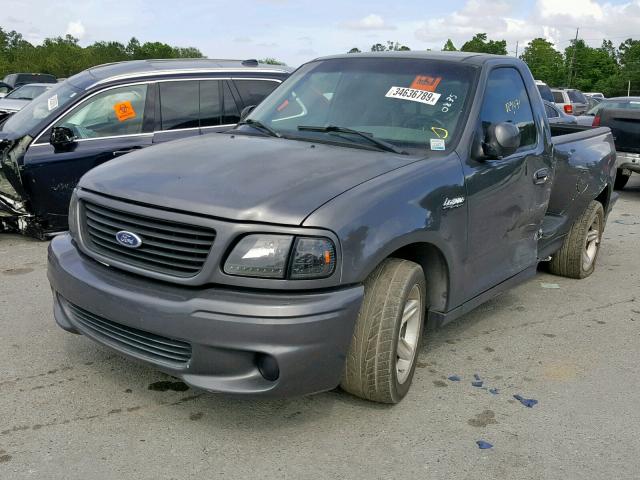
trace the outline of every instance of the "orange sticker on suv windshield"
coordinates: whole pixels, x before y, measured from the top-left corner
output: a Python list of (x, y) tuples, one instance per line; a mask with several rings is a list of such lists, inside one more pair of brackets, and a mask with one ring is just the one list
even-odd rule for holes
[(122, 122), (136, 117), (136, 113), (130, 101), (124, 101), (117, 103), (113, 106), (117, 119)]
[(438, 85), (441, 81), (443, 77), (435, 77), (424, 75), (417, 75), (411, 84), (410, 88), (424, 91), (435, 92)]

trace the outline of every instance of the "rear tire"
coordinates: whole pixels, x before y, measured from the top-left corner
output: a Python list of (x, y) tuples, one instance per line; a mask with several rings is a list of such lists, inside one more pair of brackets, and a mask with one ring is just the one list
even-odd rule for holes
[(604, 211), (601, 203), (592, 200), (583, 213), (575, 222), (568, 233), (560, 250), (554, 254), (549, 266), (550, 273), (570, 278), (581, 279), (593, 274), (604, 228)]
[(393, 258), (384, 260), (369, 276), (364, 283), (365, 290), (363, 303), (359, 313), (346, 361), (344, 374), (341, 386), (345, 391), (362, 398), (383, 403), (398, 403), (407, 393), (412, 381), (422, 336), (426, 306), (426, 284), (422, 268), (414, 262)]
[(629, 180), (630, 176), (631, 175), (625, 175), (622, 173), (622, 169), (617, 169), (617, 172), (614, 183), (614, 189), (617, 190), (623, 190)]

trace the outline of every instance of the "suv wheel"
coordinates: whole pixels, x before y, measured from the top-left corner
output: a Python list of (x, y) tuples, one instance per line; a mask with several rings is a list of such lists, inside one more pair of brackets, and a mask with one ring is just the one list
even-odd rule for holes
[(391, 258), (381, 263), (369, 276), (364, 284), (365, 290), (363, 303), (359, 313), (345, 365), (345, 371), (341, 386), (345, 391), (362, 398), (384, 403), (397, 403), (406, 395), (411, 384), (422, 336), (426, 306), (426, 286), (423, 270), (418, 264), (406, 260)]

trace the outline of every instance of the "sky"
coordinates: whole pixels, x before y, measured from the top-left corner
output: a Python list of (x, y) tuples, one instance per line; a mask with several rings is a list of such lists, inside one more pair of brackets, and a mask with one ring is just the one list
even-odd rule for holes
[(367, 51), (372, 45), (392, 40), (408, 46), (413, 50), (440, 49), (450, 37), (457, 49), (477, 32), (487, 32), (490, 39), (507, 40), (509, 53), (514, 54), (517, 46), (520, 53), (527, 42), (536, 37), (545, 37), (563, 50), (579, 29), (579, 37), (598, 47), (604, 38), (610, 38), (616, 45), (628, 38), (640, 39), (640, 0), (450, 0), (439, 2), (421, 0), (348, 2), (337, 0), (246, 0), (239, 1), (197, 0), (146, 0), (95, 0), (84, 2), (73, 0), (1, 0), (0, 25), (4, 30), (17, 30), (31, 43), (40, 44), (44, 38), (72, 34), (83, 46), (101, 40), (113, 40), (126, 43), (133, 35), (141, 41), (160, 41), (176, 46), (194, 46), (210, 58), (257, 58), (274, 57), (294, 67), (319, 56), (346, 52), (354, 46)]

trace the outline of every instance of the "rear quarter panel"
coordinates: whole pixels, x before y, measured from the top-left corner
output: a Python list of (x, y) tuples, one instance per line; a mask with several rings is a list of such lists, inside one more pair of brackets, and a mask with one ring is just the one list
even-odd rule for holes
[(559, 234), (567, 233), (572, 224), (584, 210), (590, 202), (607, 189), (609, 198), (612, 188), (613, 181), (615, 174), (615, 149), (611, 133), (608, 128), (598, 128), (590, 130), (552, 137), (556, 166), (548, 213), (565, 217), (566, 221)]

